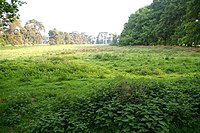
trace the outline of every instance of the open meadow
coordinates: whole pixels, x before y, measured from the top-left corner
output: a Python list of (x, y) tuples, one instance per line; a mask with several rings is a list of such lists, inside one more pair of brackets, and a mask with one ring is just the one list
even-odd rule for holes
[(146, 133), (152, 133), (156, 132), (161, 133), (196, 133), (200, 131), (200, 53), (197, 48), (153, 46), (149, 47), (141, 46), (133, 46), (121, 47), (105, 45), (55, 45), (53, 46), (20, 46), (14, 47), (8, 46), (4, 47), (0, 47), (0, 132), (4, 133), (23, 132), (27, 133), (30, 132), (58, 132), (113, 133)]

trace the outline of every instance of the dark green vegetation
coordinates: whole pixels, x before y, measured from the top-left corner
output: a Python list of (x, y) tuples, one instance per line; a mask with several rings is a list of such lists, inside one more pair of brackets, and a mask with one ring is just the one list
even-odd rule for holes
[(1, 32), (1, 28), (6, 28), (6, 27), (8, 23), (13, 21), (16, 17), (18, 17), (19, 6), (23, 6), (21, 5), (25, 4), (25, 2), (18, 0), (10, 0), (10, 2), (9, 2), (6, 0), (1, 0), (0, 3), (0, 30)]
[(43, 46), (21, 47), (0, 47), (0, 66), (0, 132), (80, 132), (111, 133), (122, 132), (126, 133), (131, 132), (144, 132), (151, 133), (155, 132), (172, 133), (196, 133), (200, 131), (200, 61), (198, 49), (174, 47), (115, 47), (104, 45), (93, 45), (61, 46)]
[(140, 9), (129, 17), (129, 22), (124, 25), (124, 29), (121, 34), (119, 45), (174, 45), (195, 46), (200, 45), (200, 2), (199, 0), (154, 0), (152, 4)]
[[(21, 6), (26, 3), (25, 2), (18, 0), (11, 0), (9, 1), (5, 0), (1, 0), (0, 3), (0, 46), (2, 46), (6, 45), (7, 41), (7, 38), (5, 33), (4, 33), (7, 29), (10, 24), (19, 16), (18, 12), (19, 10), (19, 6)], [(15, 37), (18, 38), (18, 35)], [(10, 36), (13, 37), (13, 36), (14, 35)]]

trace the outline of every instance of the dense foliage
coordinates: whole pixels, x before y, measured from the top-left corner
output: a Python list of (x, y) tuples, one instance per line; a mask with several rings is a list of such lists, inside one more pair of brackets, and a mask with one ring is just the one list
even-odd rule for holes
[(5, 28), (8, 24), (10, 22), (14, 21), (17, 16), (18, 16), (19, 6), (20, 6), (25, 3), (25, 2), (18, 0), (12, 0), (9, 2), (6, 0), (1, 0), (0, 3), (0, 29), (3, 28)]
[[(19, 8), (18, 10), (19, 6), (20, 6), (25, 3), (25, 2), (18, 0), (12, 0), (9, 2), (6, 0), (1, 0), (0, 3), (0, 46), (2, 46), (6, 45), (7, 41), (7, 38), (5, 32), (5, 31), (11, 23), (16, 20), (19, 15), (18, 14)], [(13, 40), (12, 41), (16, 39), (13, 39), (13, 34), (11, 34), (10, 39), (8, 41), (10, 41), (12, 37)]]
[(198, 0), (154, 0), (152, 4), (140, 9), (130, 16), (128, 22), (124, 25), (124, 29), (121, 34), (120, 41), (120, 45), (160, 45), (158, 44), (165, 45), (177, 45), (192, 46), (196, 46), (200, 44), (200, 33), (199, 35), (200, 27), (200, 1)]
[(8, 23), (7, 28), (3, 30), (2, 31), (2, 38), (4, 41), (4, 43), (0, 44), (1, 45), (14, 45), (31, 44), (41, 44), (43, 41), (43, 37), (42, 33), (44, 33), (45, 29), (42, 23), (34, 19), (30, 20), (26, 22), (25, 26), (22, 26), (20, 20), (16, 18), (13, 22)]
[(86, 44), (90, 43), (88, 39), (88, 35), (84, 34), (86, 33), (82, 33), (74, 32), (70, 33), (59, 31), (58, 30), (54, 28), (53, 30), (50, 30), (48, 34), (49, 34), (49, 43), (50, 45), (63, 44)]
[(42, 46), (20, 47), (0, 47), (0, 87), (1, 91), (0, 96), (0, 132), (63, 132), (87, 132), (102, 133), (106, 132), (110, 133), (122, 132), (126, 133), (131, 132), (141, 132), (152, 133), (156, 132), (175, 133), (198, 133), (200, 129), (200, 66), (198, 49), (193, 48), (167, 47), (163, 48), (157, 47), (115, 47), (104, 45), (60, 45), (56, 46)]

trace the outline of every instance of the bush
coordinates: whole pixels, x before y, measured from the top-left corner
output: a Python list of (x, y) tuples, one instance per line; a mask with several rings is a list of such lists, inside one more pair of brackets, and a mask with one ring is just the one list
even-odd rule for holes
[(105, 87), (97, 89), (93, 94), (88, 97), (81, 97), (83, 98), (74, 97), (70, 99), (63, 99), (60, 101), (56, 110), (52, 110), (48, 113), (41, 112), (39, 120), (35, 120), (34, 124), (30, 125), (28, 129), (31, 129), (32, 132), (101, 132), (118, 132), (122, 133), (133, 132), (151, 133), (156, 132), (162, 132), (166, 133), (170, 132), (175, 127), (178, 129), (182, 129), (184, 127), (194, 127), (199, 118), (199, 112), (200, 94), (195, 92), (187, 92), (183, 90), (179, 89), (174, 89), (167, 83), (159, 81), (151, 80), (140, 79), (136, 80), (128, 79), (120, 79), (122, 78), (114, 80)]

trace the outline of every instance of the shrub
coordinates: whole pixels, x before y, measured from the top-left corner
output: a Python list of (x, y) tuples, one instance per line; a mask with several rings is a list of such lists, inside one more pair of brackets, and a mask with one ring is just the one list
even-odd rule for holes
[(129, 79), (119, 79), (117, 78), (107, 85), (107, 87), (103, 86), (98, 89), (94, 92), (88, 97), (75, 97), (71, 99), (64, 99), (60, 101), (57, 109), (52, 112), (48, 113), (41, 113), (42, 117), (32, 125), (32, 131), (35, 132), (37, 131), (42, 132), (95, 132), (99, 133), (104, 132), (120, 132), (124, 133), (131, 132), (140, 132), (145, 133), (161, 132), (168, 133), (175, 126), (178, 128), (189, 127), (193, 127), (198, 120), (199, 116), (199, 111), (200, 94), (186, 92), (180, 89), (175, 90), (167, 84), (160, 81), (140, 79), (135, 80)]

